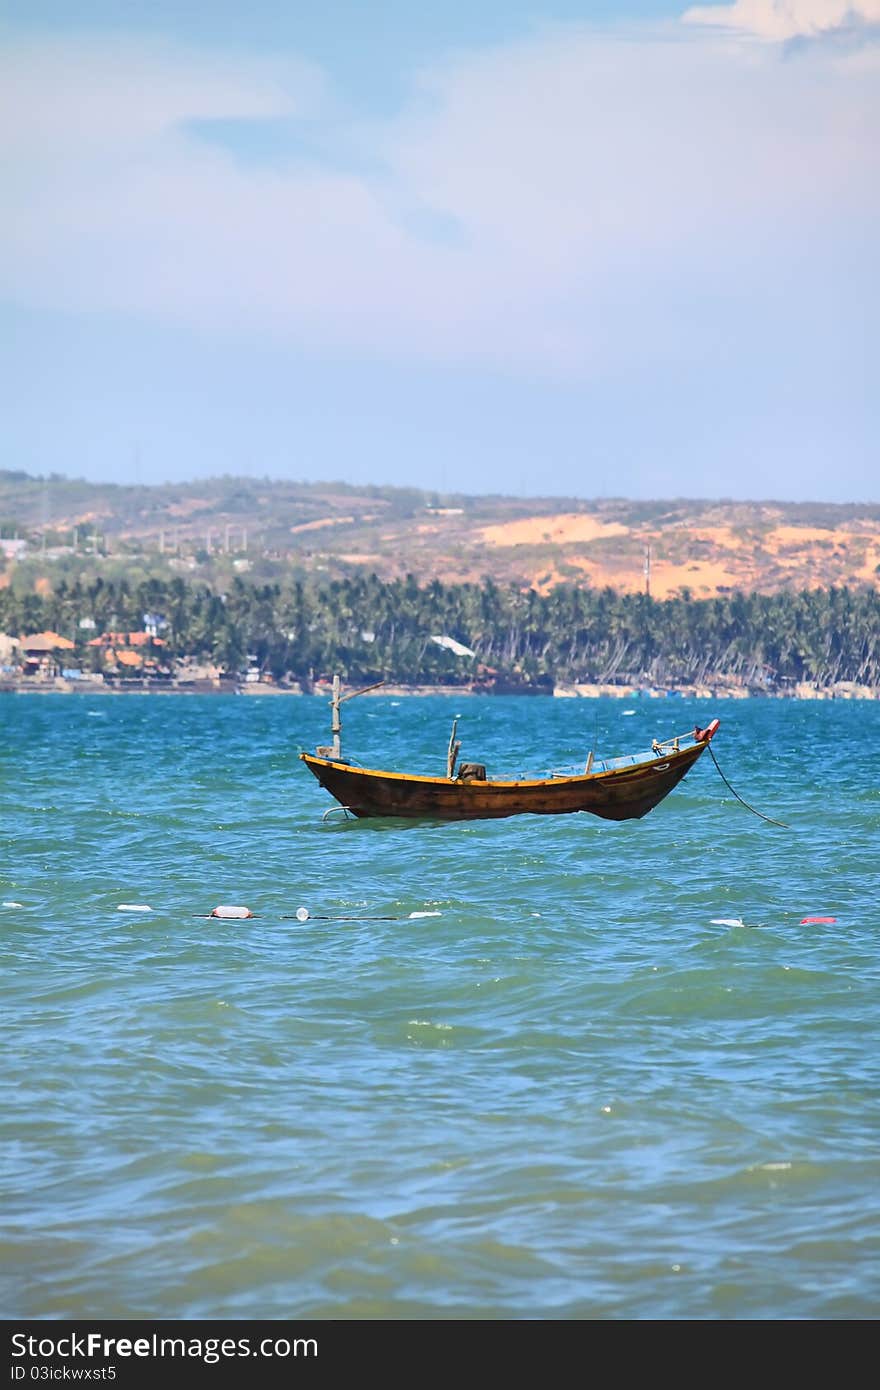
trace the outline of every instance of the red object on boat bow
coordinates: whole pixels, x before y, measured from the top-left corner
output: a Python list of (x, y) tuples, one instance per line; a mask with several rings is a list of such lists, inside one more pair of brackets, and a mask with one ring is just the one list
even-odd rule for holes
[(705, 729), (702, 729), (698, 726), (695, 727), (693, 736), (696, 741), (710, 743), (720, 725), (720, 720), (715, 717)]

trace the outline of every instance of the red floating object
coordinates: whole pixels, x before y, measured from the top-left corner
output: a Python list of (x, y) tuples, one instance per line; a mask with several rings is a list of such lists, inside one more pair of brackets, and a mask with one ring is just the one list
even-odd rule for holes
[(813, 924), (831, 924), (836, 923), (837, 918), (829, 916), (811, 916), (801, 919), (800, 925)]

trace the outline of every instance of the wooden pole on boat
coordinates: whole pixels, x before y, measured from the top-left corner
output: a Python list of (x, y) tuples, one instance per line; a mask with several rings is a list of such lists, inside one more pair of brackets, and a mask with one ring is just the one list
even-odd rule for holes
[(333, 757), (338, 761), (341, 757), (341, 729), (340, 706), (340, 675), (335, 674), (333, 680), (333, 693), (331, 703), (332, 716), (331, 727), (333, 746)]
[(592, 768), (598, 739), (598, 707), (595, 712), (594, 733), (593, 743), (588, 755), (584, 771), (585, 774), (589, 774)]
[(457, 721), (457, 716), (453, 722), (447, 753), (447, 779), (453, 780), (455, 766), (458, 754), (461, 746), (461, 742), (456, 740)]
[(369, 686), (348, 693), (344, 695), (340, 694), (341, 686), (339, 674), (335, 674), (333, 680), (333, 693), (331, 701), (332, 718), (331, 723), (331, 731), (333, 739), (333, 758), (337, 761), (341, 759), (341, 728), (340, 705), (346, 701), (379, 688), (386, 683), (384, 679)]

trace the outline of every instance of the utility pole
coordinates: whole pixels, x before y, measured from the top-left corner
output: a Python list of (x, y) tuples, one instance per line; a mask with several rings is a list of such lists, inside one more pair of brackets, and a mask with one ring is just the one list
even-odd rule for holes
[(46, 533), (49, 525), (50, 505), (50, 499), (49, 494), (50, 484), (48, 478), (44, 478), (43, 482), (42, 499), (42, 550), (45, 554), (46, 546)]
[(649, 544), (645, 550), (645, 561), (644, 565), (645, 583), (645, 594), (650, 597), (651, 556), (651, 547)]

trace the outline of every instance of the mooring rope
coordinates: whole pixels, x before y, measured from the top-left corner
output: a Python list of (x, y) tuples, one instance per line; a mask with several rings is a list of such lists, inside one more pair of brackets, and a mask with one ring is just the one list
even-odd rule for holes
[(716, 768), (722, 780), (734, 797), (755, 815), (771, 824), (787, 829), (792, 829), (787, 824), (769, 817), (750, 805), (747, 801), (737, 793), (722, 771), (710, 743), (707, 746)]

